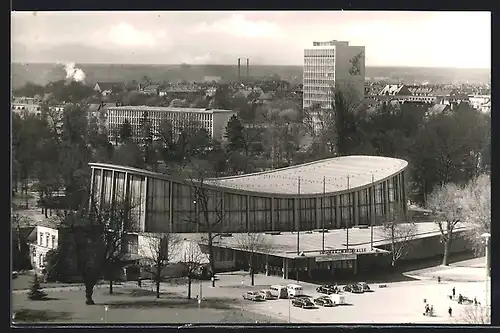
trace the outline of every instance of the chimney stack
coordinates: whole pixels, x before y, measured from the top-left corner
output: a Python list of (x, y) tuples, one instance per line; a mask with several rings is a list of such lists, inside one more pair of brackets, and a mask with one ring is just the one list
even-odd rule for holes
[(238, 82), (240, 82), (240, 77), (241, 71), (240, 73), (241, 67), (241, 66), (240, 62), (241, 58), (238, 58)]
[(246, 61), (247, 73), (246, 72), (247, 79), (247, 83), (249, 80), (249, 60), (247, 57)]

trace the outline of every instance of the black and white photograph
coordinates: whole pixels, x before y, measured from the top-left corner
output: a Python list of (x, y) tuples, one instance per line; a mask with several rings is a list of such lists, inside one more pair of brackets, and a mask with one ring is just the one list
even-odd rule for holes
[(110, 325), (114, 324), (213, 325), (397, 324), (474, 325), (491, 324), (491, 12), (482, 11), (377, 11), (209, 10), (205, 11), (11, 11), (11, 309), (11, 325), (68, 324)]

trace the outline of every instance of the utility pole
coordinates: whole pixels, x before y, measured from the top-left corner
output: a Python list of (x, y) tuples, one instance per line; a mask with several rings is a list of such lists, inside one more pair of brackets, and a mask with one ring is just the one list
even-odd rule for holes
[(349, 249), (349, 222), (351, 218), (352, 213), (351, 202), (351, 196), (349, 192), (350, 186), (350, 177), (348, 174), (347, 179), (347, 186), (348, 204), (349, 214), (349, 218), (350, 219), (346, 220), (346, 248)]
[(322, 250), (324, 254), (325, 246), (325, 210), (326, 190), (326, 178), (324, 175), (323, 180), (323, 189), (322, 208)]
[(372, 181), (371, 191), (373, 194), (370, 201), (371, 205), (370, 204), (371, 218), (370, 220), (371, 224), (371, 237), (370, 241), (371, 247), (371, 251), (373, 251), (373, 235), (374, 217), (375, 219), (374, 212), (374, 199), (375, 195), (374, 180), (374, 176), (372, 172), (372, 177), (371, 181)]
[(300, 255), (300, 217), (301, 213), (300, 210), (301, 206), (300, 203), (301, 187), (300, 176), (298, 179), (298, 207), (297, 212), (298, 210), (297, 223), (297, 255)]

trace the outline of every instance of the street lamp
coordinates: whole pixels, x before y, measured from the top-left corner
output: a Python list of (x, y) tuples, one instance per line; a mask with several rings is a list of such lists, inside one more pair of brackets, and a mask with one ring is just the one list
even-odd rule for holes
[(289, 294), (287, 291), (288, 298), (287, 296), (288, 300), (288, 323), (292, 322), (291, 321), (291, 299)]
[(488, 310), (488, 283), (489, 271), (488, 262), (489, 262), (488, 258), (489, 254), (489, 240), (492, 234), (488, 233), (484, 233), (480, 236), (485, 239), (485, 305), (487, 312)]

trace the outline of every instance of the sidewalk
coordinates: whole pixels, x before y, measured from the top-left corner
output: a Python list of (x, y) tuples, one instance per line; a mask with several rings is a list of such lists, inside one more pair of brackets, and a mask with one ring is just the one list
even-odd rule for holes
[(443, 281), (466, 282), (481, 282), (486, 280), (484, 264), (481, 265), (481, 260), (485, 261), (484, 258), (478, 258), (473, 260), (467, 260), (460, 262), (453, 263), (448, 266), (438, 266), (417, 270), (406, 272), (404, 274), (405, 276), (417, 279), (426, 280), (437, 280), (438, 276)]

